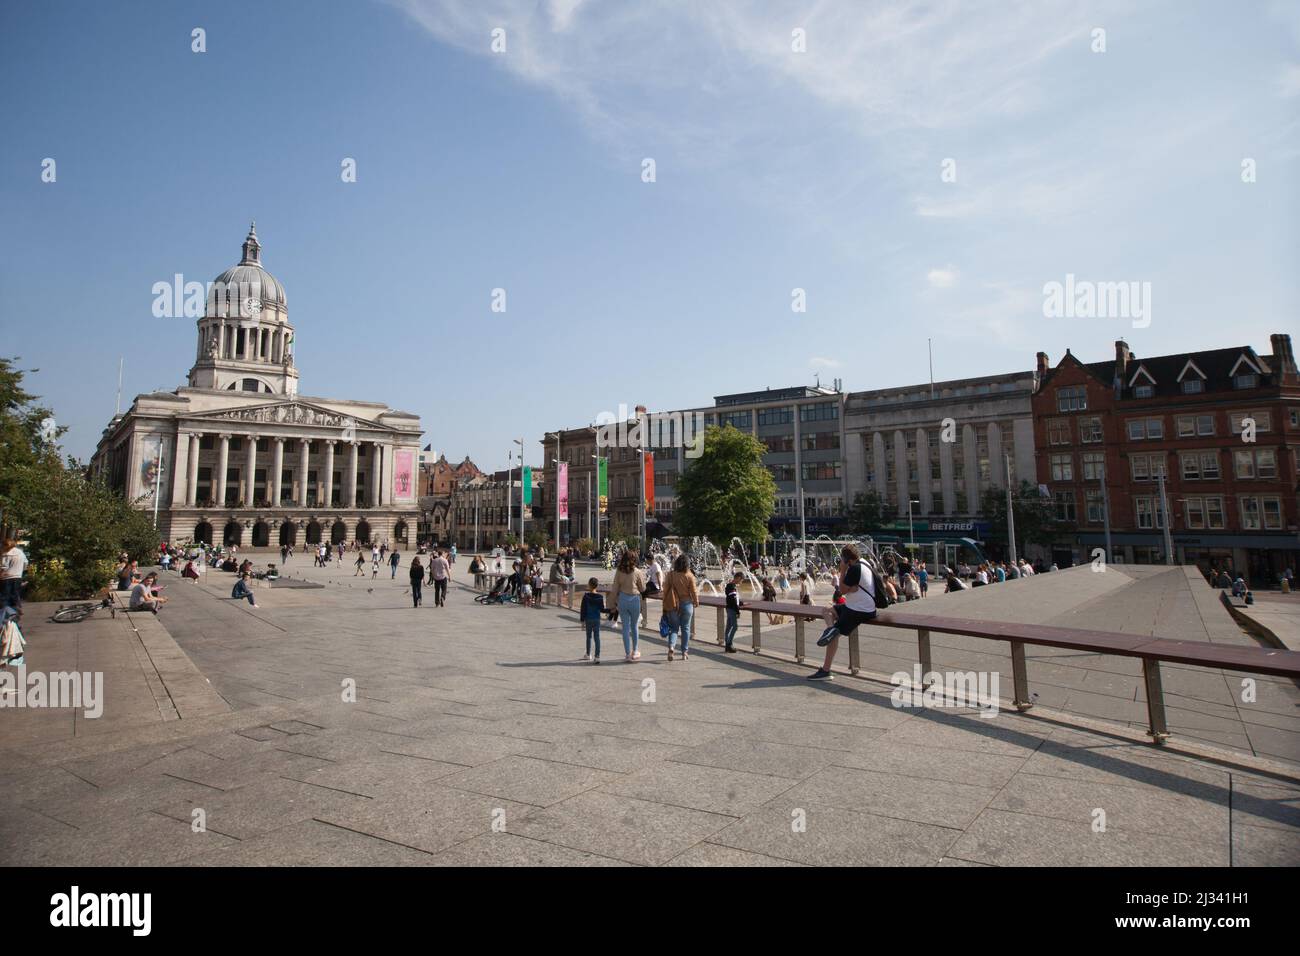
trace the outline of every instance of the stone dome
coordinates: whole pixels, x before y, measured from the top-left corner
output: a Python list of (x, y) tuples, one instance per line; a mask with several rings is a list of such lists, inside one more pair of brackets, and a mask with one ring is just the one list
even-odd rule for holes
[(208, 295), (206, 315), (210, 317), (221, 316), (238, 316), (243, 314), (240, 309), (242, 303), (249, 299), (255, 299), (265, 307), (272, 307), (282, 312), (287, 311), (285, 291), (281, 283), (260, 264), (260, 244), (257, 238), (254, 223), (243, 245), (243, 255), (241, 261), (215, 278)]

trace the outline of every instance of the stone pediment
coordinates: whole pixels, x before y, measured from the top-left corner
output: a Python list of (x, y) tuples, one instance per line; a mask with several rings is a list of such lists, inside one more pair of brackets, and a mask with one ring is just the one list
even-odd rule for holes
[(288, 401), (230, 408), (195, 414), (189, 417), (194, 419), (268, 424), (302, 425), (341, 428), (355, 428), (359, 426), (374, 428), (380, 428), (376, 423), (340, 413), (318, 406), (298, 401)]

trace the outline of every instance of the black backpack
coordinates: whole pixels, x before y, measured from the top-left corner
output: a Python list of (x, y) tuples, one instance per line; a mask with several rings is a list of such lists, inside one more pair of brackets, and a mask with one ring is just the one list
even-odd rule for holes
[(860, 564), (871, 572), (873, 587), (870, 594), (877, 610), (884, 609), (894, 603), (888, 596), (888, 592), (884, 589), (882, 578), (882, 572), (872, 568), (864, 561)]

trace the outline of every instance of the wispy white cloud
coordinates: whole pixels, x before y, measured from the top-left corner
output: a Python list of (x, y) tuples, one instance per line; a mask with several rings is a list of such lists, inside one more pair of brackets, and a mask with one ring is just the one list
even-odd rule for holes
[(927, 281), (932, 288), (943, 289), (949, 288), (957, 281), (957, 271), (950, 265), (943, 268), (932, 268), (927, 274)]

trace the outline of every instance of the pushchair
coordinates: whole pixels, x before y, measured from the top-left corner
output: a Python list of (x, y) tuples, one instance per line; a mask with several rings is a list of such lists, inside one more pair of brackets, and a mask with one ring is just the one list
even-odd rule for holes
[(513, 592), (505, 591), (509, 577), (500, 577), (488, 592), (475, 597), (476, 602), (484, 605), (495, 604), (502, 604), (515, 602), (517, 598)]

